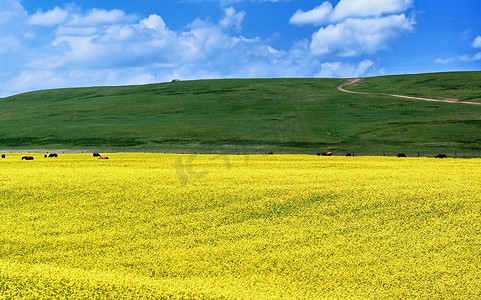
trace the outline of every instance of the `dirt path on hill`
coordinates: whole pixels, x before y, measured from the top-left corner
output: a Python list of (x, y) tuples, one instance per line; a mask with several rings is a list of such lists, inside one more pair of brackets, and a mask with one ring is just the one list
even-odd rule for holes
[(344, 89), (345, 86), (361, 82), (362, 80), (358, 78), (352, 78), (354, 79), (349, 79), (345, 82), (336, 87), (338, 90), (345, 93), (359, 94), (368, 95), (378, 95), (395, 97), (400, 98), (416, 100), (434, 102), (455, 103), (462, 104), (481, 105), (481, 102), (463, 101), (457, 100), (459, 99), (447, 98), (436, 99), (430, 98), (426, 98), (409, 96), (392, 94), (382, 93), (375, 93), (363, 92), (351, 91)]

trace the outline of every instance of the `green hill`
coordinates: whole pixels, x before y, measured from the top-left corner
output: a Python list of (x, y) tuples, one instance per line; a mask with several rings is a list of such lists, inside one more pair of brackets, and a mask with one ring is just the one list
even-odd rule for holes
[(420, 74), (416, 75), (407, 75), (385, 76), (369, 78), (361, 84), (356, 86), (354, 90), (362, 92), (398, 94), (417, 97), (434, 98), (454, 98), (459, 100), (481, 102), (481, 72), (456, 72), (454, 73)]
[[(209, 153), (263, 153), (268, 151), (288, 153), (316, 153), (322, 151), (344, 152), (353, 151), (357, 153), (372, 154), (405, 152), (412, 155), (418, 151), (426, 155), (441, 152), (451, 153), (456, 150), (461, 154), (481, 155), (481, 106), (417, 101), (377, 95), (365, 95), (341, 93), (336, 88), (345, 79), (225, 79), (216, 80), (185, 81), (139, 86), (81, 88), (38, 91), (0, 99), (0, 149), (59, 149), (109, 151), (147, 151)], [(460, 72), (366, 78), (362, 83), (345, 88), (364, 92), (391, 93), (439, 98), (444, 97), (481, 102), (481, 72)]]

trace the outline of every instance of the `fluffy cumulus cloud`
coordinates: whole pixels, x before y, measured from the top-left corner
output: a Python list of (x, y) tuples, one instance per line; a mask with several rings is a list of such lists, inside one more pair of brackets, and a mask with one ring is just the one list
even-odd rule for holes
[(153, 14), (154, 15), (151, 15), (147, 18), (141, 21), (140, 22), (140, 26), (143, 28), (153, 30), (159, 32), (168, 32), (168, 29), (165, 23), (161, 17), (157, 15)]
[(66, 20), (68, 16), (68, 12), (58, 7), (56, 7), (52, 10), (50, 10), (46, 12), (38, 12), (33, 15), (29, 20), (29, 24), (32, 25), (54, 25), (59, 24)]
[(226, 28), (233, 28), (237, 30), (238, 31), (240, 31), (245, 15), (245, 12), (242, 11), (237, 13), (233, 7), (229, 7), (229, 8), (224, 9), (225, 16), (224, 17), (220, 22), (221, 27)]
[(321, 28), (312, 37), (311, 49), (314, 54), (321, 55), (336, 55), (342, 57), (353, 57), (367, 54), (369, 55), (388, 48), (391, 44), (403, 34), (413, 30), (413, 22), (403, 14), (399, 15), (392, 15), (384, 17), (364, 19), (348, 19), (341, 23)]
[(409, 17), (404, 13), (413, 6), (413, 0), (389, 0), (376, 2), (368, 0), (342, 0), (334, 7), (327, 1), (309, 11), (298, 10), (290, 19), (290, 23), (296, 25), (312, 25), (323, 26), (313, 34), (310, 48), (313, 54), (321, 56), (355, 57), (365, 55), (371, 55), (379, 51), (388, 49), (392, 44), (402, 36), (414, 30), (415, 21), (413, 17)]
[(381, 1), (359, 0), (341, 0), (335, 8), (330, 18), (334, 21), (341, 21), (348, 18), (357, 17), (377, 17), (385, 15), (395, 14), (403, 12), (410, 8), (413, 4), (413, 0), (385, 0)]

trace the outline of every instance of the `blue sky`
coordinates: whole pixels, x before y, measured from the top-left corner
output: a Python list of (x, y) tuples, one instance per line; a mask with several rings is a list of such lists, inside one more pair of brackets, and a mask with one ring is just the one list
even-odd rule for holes
[(0, 97), (33, 90), (67, 87), (137, 84), (169, 81), (173, 79), (294, 77), (349, 77), (462, 70), (481, 71), (481, 0), (334, 0), (330, 1), (286, 0), (138, 0), (134, 1), (108, 0), (41, 1), (37, 0), (0, 0)]

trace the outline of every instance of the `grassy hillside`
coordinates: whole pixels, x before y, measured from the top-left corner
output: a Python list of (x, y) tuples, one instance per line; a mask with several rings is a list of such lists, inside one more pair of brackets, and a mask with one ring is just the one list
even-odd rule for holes
[(346, 89), (362, 92), (371, 92), (378, 93), (397, 94), (417, 97), (434, 98), (452, 98), (465, 101), (481, 102), (481, 72), (454, 72), (450, 73), (426, 74), (409, 75), (385, 76), (369, 78), (357, 85), (353, 85), (351, 88), (347, 87)]
[[(379, 96), (346, 94), (335, 89), (344, 79), (239, 79), (177, 82), (140, 86), (84, 88), (41, 91), (0, 99), (0, 149), (81, 149), (103, 151), (143, 151), (249, 153), (277, 152), (314, 153), (322, 151), (369, 153), (414, 153), (457, 152), (481, 155), (481, 106), (457, 104), (433, 103)], [(388, 92), (421, 96), (458, 98), (481, 102), (481, 72), (394, 76), (370, 78), (364, 83), (350, 88), (361, 91)]]

